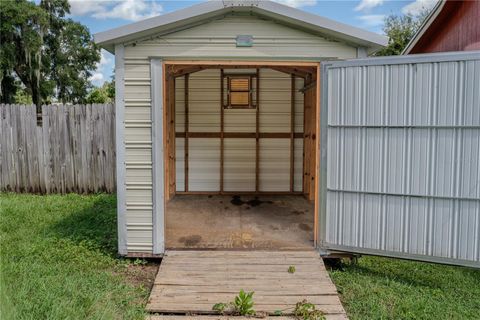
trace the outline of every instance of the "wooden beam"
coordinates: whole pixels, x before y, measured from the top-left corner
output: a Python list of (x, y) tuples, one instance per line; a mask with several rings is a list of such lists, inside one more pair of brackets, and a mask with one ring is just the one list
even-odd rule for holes
[[(221, 132), (187, 132), (189, 133), (181, 132), (177, 132), (175, 136), (178, 138), (185, 138), (188, 134), (188, 138), (221, 138)], [(288, 132), (270, 132), (268, 133), (264, 132), (262, 133), (258, 133), (258, 138), (261, 139), (267, 138), (274, 139), (287, 139), (291, 138), (292, 133)], [(223, 135), (224, 138), (237, 138), (250, 139), (248, 138), (257, 139), (257, 133), (249, 132), (224, 132)], [(293, 135), (295, 139), (303, 138), (304, 134), (303, 132), (295, 132)]]
[(221, 111), (220, 124), (220, 193), (222, 193), (224, 189), (224, 70), (220, 68), (221, 86), (221, 97), (220, 102), (221, 100), (220, 111)]
[(185, 192), (188, 192), (189, 174), (189, 139), (188, 141), (189, 135), (189, 76), (190, 75), (186, 74), (184, 80), (184, 109), (185, 117), (184, 115), (185, 120), (184, 127), (185, 132), (184, 151), (185, 151), (184, 158), (184, 176)]
[(260, 71), (258, 67), (256, 70), (256, 116), (255, 114), (256, 120), (256, 124), (255, 140), (256, 138), (255, 145), (255, 191), (259, 193), (259, 158), (260, 154), (259, 139), (259, 117), (260, 105), (259, 101), (260, 97)]
[(165, 60), (165, 64), (170, 65), (197, 65), (218, 66), (218, 68), (245, 68), (245, 66), (249, 66), (257, 68), (267, 67), (272, 66), (284, 66), (307, 67), (317, 67), (318, 63), (317, 62), (295, 61), (254, 61), (224, 60), (220, 61), (204, 60)]
[(295, 75), (291, 75), (291, 112), (290, 131), (291, 129), (290, 136), (290, 191), (293, 192), (294, 188), (294, 147), (295, 119), (295, 93), (296, 95), (295, 88)]
[(319, 200), (318, 177), (319, 168), (320, 144), (320, 138), (317, 136), (320, 132), (320, 96), (321, 92), (320, 85), (321, 78), (320, 69), (320, 63), (318, 63), (317, 68), (317, 73), (316, 77), (317, 81), (316, 94), (316, 99), (315, 103), (316, 107), (316, 112), (315, 121), (316, 125), (315, 130), (317, 137), (317, 141), (315, 144), (315, 176), (314, 183), (315, 187), (314, 196), (314, 246), (317, 247), (319, 239), (318, 238), (318, 231), (319, 227), (318, 225), (319, 221), (318, 217), (319, 207)]
[(305, 78), (310, 75), (313, 71), (312, 69), (311, 72), (307, 72), (302, 70), (300, 70), (294, 67), (280, 66), (271, 66), (270, 69), (285, 73), (290, 75), (294, 75), (298, 77)]
[(169, 77), (171, 78), (169, 91), (170, 99), (170, 107), (169, 105), (171, 115), (169, 121), (169, 129), (168, 129), (170, 140), (170, 149), (169, 147), (170, 157), (169, 155), (171, 165), (170, 168), (170, 192), (171, 196), (175, 195), (176, 189), (176, 146), (175, 131), (175, 127), (176, 107), (175, 109), (176, 102), (176, 98), (175, 94), (176, 90), (176, 81), (174, 77)]

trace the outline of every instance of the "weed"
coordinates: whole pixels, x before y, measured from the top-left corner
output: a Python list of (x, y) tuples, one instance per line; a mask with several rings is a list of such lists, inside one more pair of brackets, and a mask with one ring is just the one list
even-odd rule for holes
[(306, 320), (322, 320), (326, 319), (322, 311), (316, 309), (315, 305), (306, 301), (307, 300), (303, 300), (303, 301), (296, 303), (295, 309), (294, 310), (294, 314), (297, 319)]
[(288, 273), (292, 273), (291, 274), (295, 273), (296, 269), (295, 266), (289, 266), (288, 271)]
[(147, 263), (147, 261), (143, 259), (138, 259), (138, 258), (134, 260), (133, 264), (136, 266), (146, 265)]
[(212, 310), (216, 311), (222, 314), (237, 315), (244, 316), (255, 315), (256, 313), (253, 307), (254, 302), (253, 301), (253, 296), (254, 292), (247, 293), (242, 289), (232, 302), (226, 303), (216, 303), (212, 308)]
[(216, 303), (212, 308), (212, 310), (222, 314), (224, 313), (228, 306), (228, 304), (224, 303)]

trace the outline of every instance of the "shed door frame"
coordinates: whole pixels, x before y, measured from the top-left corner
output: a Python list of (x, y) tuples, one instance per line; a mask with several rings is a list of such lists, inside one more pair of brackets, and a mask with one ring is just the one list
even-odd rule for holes
[[(168, 134), (170, 125), (167, 113), (168, 107), (167, 94), (166, 75), (165, 70), (168, 65), (222, 65), (245, 66), (257, 65), (265, 67), (272, 66), (298, 66), (315, 67), (317, 71), (317, 78), (316, 89), (317, 93), (316, 106), (317, 141), (315, 150), (316, 172), (318, 173), (319, 163), (319, 141), (318, 137), (320, 128), (319, 120), (320, 114), (320, 63), (309, 61), (284, 61), (216, 60), (207, 61), (201, 60), (170, 60), (162, 58), (155, 58), (151, 57), (151, 80), (152, 128), (152, 166), (153, 184), (152, 188), (153, 198), (152, 234), (153, 242), (153, 255), (162, 254), (165, 252), (165, 218), (166, 202), (170, 198), (169, 189), (169, 173), (168, 175), (170, 157), (168, 147)], [(315, 184), (314, 201), (315, 205), (314, 214), (314, 247), (318, 248), (318, 236), (320, 228), (318, 221), (319, 203), (318, 178), (318, 174), (315, 177)], [(163, 162), (158, 160), (163, 158)]]

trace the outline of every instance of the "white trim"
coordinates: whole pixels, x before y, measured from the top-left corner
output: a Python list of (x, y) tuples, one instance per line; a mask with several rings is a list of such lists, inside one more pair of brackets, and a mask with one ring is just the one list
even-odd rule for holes
[(128, 251), (127, 248), (126, 202), (125, 159), (125, 148), (124, 125), (125, 116), (124, 95), (124, 83), (125, 79), (124, 58), (124, 46), (118, 43), (115, 47), (115, 100), (116, 124), (115, 128), (116, 132), (116, 168), (117, 190), (117, 205), (118, 253), (121, 255), (126, 255)]
[(153, 188), (152, 192), (153, 204), (152, 220), (153, 228), (153, 233), (152, 237), (153, 245), (153, 254), (163, 254), (165, 250), (164, 227), (164, 221), (165, 201), (164, 194), (165, 190), (164, 171), (164, 148), (163, 125), (163, 64), (161, 59), (151, 59), (151, 97), (152, 105), (151, 109), (152, 125), (152, 161), (153, 165), (152, 174)]
[(414, 36), (403, 50), (401, 54), (405, 55), (409, 54), (418, 41), (423, 35), (430, 26), (435, 20), (443, 8), (446, 2), (445, 0), (440, 0), (425, 19), (419, 29)]
[(209, 1), (183, 9), (102, 32), (94, 34), (95, 42), (111, 52), (114, 43), (126, 42), (166, 31), (173, 32), (187, 25), (191, 25), (210, 18), (231, 12), (245, 12), (256, 13), (282, 22), (317, 33), (369, 48), (369, 53), (386, 45), (388, 40), (385, 36), (374, 33), (329, 19), (271, 1), (225, 1)]
[(455, 52), (446, 52), (434, 53), (418, 54), (398, 56), (393, 56), (377, 57), (361, 59), (355, 59), (340, 61), (325, 61), (329, 66), (329, 68), (338, 68), (356, 66), (368, 66), (390, 64), (389, 65), (411, 63), (424, 63), (439, 62), (463, 60), (478, 60), (480, 56), (480, 51), (457, 51)]

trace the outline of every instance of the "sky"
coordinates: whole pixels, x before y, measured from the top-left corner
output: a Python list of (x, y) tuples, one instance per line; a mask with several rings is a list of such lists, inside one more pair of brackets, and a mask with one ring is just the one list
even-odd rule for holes
[[(383, 19), (390, 14), (406, 14), (417, 15), (421, 10), (432, 8), (437, 0), (305, 0), (273, 0), (281, 3), (344, 23), (378, 33), (382, 33)], [(165, 1), (159, 0), (69, 0), (71, 7), (71, 18), (87, 26), (92, 34), (138, 21), (147, 18), (168, 13), (183, 8), (205, 1), (169, 0)], [(101, 60), (97, 65), (97, 69), (90, 78), (95, 86), (100, 86), (111, 79), (114, 66), (114, 56), (103, 49), (101, 55)]]

